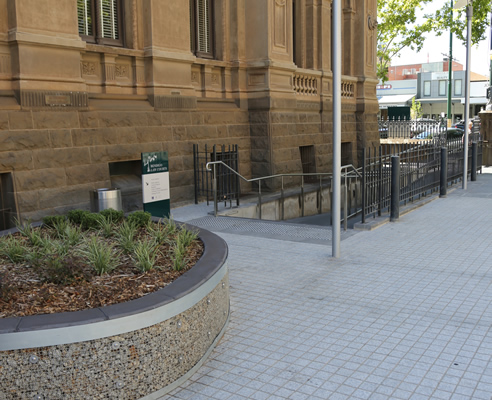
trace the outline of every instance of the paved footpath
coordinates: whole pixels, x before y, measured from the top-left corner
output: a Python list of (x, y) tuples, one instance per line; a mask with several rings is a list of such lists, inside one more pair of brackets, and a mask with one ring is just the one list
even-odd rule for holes
[[(325, 228), (326, 244), (310, 233), (300, 238), (297, 232), (302, 229), (297, 225), (271, 231), (264, 229), (224, 227), (218, 221), (212, 229), (227, 241), (230, 250), (231, 320), (225, 335), (207, 361), (189, 381), (161, 399), (492, 399), (492, 174), (478, 175), (478, 182), (468, 182), (468, 190), (455, 189), (444, 199), (438, 199), (402, 217), (399, 222), (388, 223), (373, 231), (346, 234), (341, 242), (341, 257), (335, 260), (330, 257), (329, 228)], [(190, 220), (202, 225), (211, 223), (197, 205), (173, 210), (176, 220)]]

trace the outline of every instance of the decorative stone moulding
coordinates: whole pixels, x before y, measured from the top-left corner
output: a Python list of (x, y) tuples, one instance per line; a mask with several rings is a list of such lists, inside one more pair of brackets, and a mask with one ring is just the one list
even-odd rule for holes
[[(197, 230), (204, 245), (204, 253), (196, 265), (168, 286), (138, 299), (118, 304), (82, 311), (0, 319), (0, 399), (84, 399), (95, 398), (122, 399), (157, 399), (184, 382), (199, 368), (223, 335), (229, 319), (229, 292), (226, 243), (216, 235), (206, 230), (188, 227)], [(0, 232), (1, 236), (14, 230)]]

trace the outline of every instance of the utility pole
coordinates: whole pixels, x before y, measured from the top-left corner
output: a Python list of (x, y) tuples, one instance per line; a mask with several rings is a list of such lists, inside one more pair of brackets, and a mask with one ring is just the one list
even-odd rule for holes
[(341, 192), (341, 53), (342, 44), (341, 35), (341, 18), (342, 0), (333, 0), (333, 19), (332, 30), (333, 78), (333, 158), (332, 191), (332, 258), (340, 258), (340, 242), (341, 198), (340, 200)]
[(465, 190), (467, 189), (467, 181), (468, 159), (469, 126), (469, 111), (470, 83), (471, 54), (471, 40), (472, 28), (473, 6), (471, 1), (466, 5), (467, 27), (467, 33), (466, 56), (466, 68), (465, 91), (465, 106), (464, 115), (465, 119), (464, 132), (464, 152), (463, 169), (464, 167), (463, 176), (462, 189)]
[(453, 17), (453, 0), (449, 0), (451, 1), (450, 14), (450, 42), (448, 60), (448, 87), (447, 110), (447, 127), (451, 129), (452, 121), (452, 66), (453, 58), (452, 53), (453, 41), (453, 37), (451, 28)]

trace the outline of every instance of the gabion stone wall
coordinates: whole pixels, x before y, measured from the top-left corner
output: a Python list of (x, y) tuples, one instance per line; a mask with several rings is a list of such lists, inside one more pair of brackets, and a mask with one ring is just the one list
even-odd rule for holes
[(183, 376), (194, 367), (220, 336), (228, 318), (229, 303), (227, 275), (222, 281), (209, 295), (187, 311), (161, 323), (144, 329), (102, 339), (48, 347), (16, 350), (0, 352), (0, 368), (1, 374), (0, 399), (137, 399), (161, 390)]
[[(173, 283), (157, 292), (127, 303), (99, 308), (97, 311), (107, 316), (101, 320), (95, 319), (84, 321), (88, 313), (82, 312), (55, 314), (31, 317), (0, 319), (0, 399), (64, 399), (155, 399), (165, 394), (192, 374), (206, 357), (224, 333), (229, 317), (229, 288), (226, 262), (227, 246), (219, 237), (201, 229), (200, 236), (205, 245), (205, 252), (197, 265)], [(152, 296), (158, 301), (152, 306)]]

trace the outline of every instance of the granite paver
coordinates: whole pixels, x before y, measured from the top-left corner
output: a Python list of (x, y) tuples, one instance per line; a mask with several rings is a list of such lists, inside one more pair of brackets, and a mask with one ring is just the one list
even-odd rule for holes
[[(225, 335), (203, 366), (184, 384), (162, 399), (480, 399), (492, 398), (492, 174), (478, 175), (478, 182), (468, 182), (468, 190), (456, 189), (445, 198), (436, 200), (402, 217), (398, 222), (388, 223), (373, 231), (346, 235), (341, 242), (341, 258), (332, 259), (329, 237), (324, 245), (315, 239), (296, 237), (297, 225), (291, 225), (291, 234), (283, 228), (268, 237), (268, 232), (216, 230), (228, 243), (231, 293), (231, 320)], [(172, 211), (176, 219), (199, 221), (201, 217), (196, 210), (191, 214), (183, 207)]]

